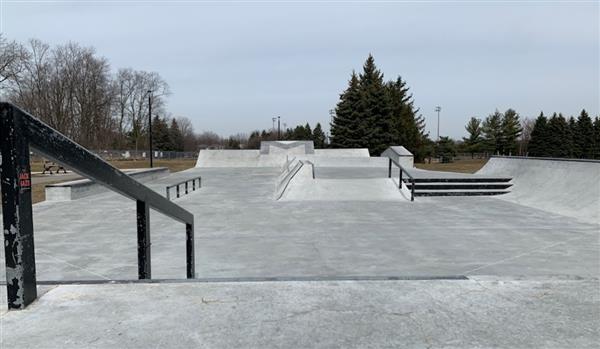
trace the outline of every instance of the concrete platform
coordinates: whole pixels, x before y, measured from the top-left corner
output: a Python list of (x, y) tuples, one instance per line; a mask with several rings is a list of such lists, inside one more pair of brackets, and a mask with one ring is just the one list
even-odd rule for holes
[(0, 346), (10, 348), (312, 348), (597, 348), (600, 332), (598, 321), (600, 302), (597, 280), (550, 279), (536, 280), (505, 279), (498, 280), (482, 277), (471, 280), (268, 282), (164, 284), (68, 285), (54, 287), (26, 310), (0, 314), (4, 333), (0, 338)]

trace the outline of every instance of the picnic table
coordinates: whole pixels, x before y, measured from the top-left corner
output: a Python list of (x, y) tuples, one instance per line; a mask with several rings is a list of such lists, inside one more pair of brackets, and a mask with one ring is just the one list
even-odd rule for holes
[(67, 173), (66, 169), (61, 165), (54, 162), (45, 160), (43, 164), (43, 170), (42, 174), (46, 174), (46, 172), (49, 172), (49, 174), (53, 174), (53, 168), (57, 174), (62, 170), (65, 174)]

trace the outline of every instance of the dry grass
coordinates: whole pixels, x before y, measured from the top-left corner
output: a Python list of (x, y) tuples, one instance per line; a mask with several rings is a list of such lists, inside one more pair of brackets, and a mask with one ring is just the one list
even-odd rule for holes
[[(167, 167), (172, 172), (176, 172), (185, 170), (194, 167), (197, 159), (180, 159), (164, 160), (160, 159), (153, 162), (154, 167)], [(65, 181), (65, 179), (58, 178), (54, 181), (49, 181), (42, 183), (32, 185), (32, 198), (34, 204), (45, 200), (45, 186), (49, 184), (53, 184)], [(108, 161), (114, 166), (120, 169), (145, 168), (149, 167), (149, 161), (137, 160), (139, 161), (127, 160), (120, 160), (116, 161)], [(43, 169), (43, 164), (41, 161), (31, 162), (31, 172), (41, 172)]]
[(483, 167), (487, 161), (487, 159), (463, 159), (459, 160), (454, 160), (454, 162), (448, 163), (415, 163), (415, 167), (426, 170), (439, 171), (455, 172), (466, 173), (474, 173)]

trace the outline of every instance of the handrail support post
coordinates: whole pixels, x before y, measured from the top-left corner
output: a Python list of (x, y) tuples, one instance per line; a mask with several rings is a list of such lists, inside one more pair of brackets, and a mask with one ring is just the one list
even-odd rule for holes
[(37, 290), (34, 243), (34, 231), (32, 215), (31, 178), (29, 144), (22, 121), (16, 114), (14, 107), (0, 108), (0, 152), (2, 156), (0, 175), (2, 194), (2, 210), (5, 254), (5, 270), (8, 305), (8, 309), (23, 309), (37, 298)]
[(151, 253), (150, 230), (150, 222), (149, 205), (145, 202), (141, 200), (137, 200), (137, 235), (138, 267), (138, 279), (151, 279)]
[(193, 223), (191, 224), (186, 224), (186, 275), (189, 280), (195, 278), (195, 258), (194, 235), (194, 227)]

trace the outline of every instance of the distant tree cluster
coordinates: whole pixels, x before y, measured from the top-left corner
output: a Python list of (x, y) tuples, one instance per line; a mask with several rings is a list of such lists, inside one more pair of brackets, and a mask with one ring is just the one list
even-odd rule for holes
[(592, 120), (586, 111), (583, 109), (577, 119), (573, 117), (567, 119), (561, 114), (554, 113), (549, 119), (542, 112), (535, 121), (528, 146), (528, 155), (532, 156), (547, 157), (562, 157), (592, 159), (600, 159), (600, 120), (599, 116)]
[(313, 130), (308, 122), (304, 125), (299, 125), (293, 128), (287, 128), (281, 132), (281, 135), (278, 135), (278, 131), (273, 129), (271, 130), (254, 131), (250, 134), (245, 148), (252, 149), (259, 149), (261, 141), (288, 140), (302, 140), (313, 141), (315, 148), (323, 148), (327, 147), (327, 137), (322, 128), (321, 124), (318, 122)]
[(506, 155), (516, 155), (519, 144), (519, 139), (523, 131), (519, 114), (514, 109), (509, 109), (502, 113), (497, 110), (491, 114), (484, 120), (473, 117), (470, 119), (465, 128), (468, 133), (468, 137), (463, 138), (464, 149), (468, 152), (473, 153), (485, 152)]
[(425, 125), (424, 119), (413, 105), (413, 99), (405, 82), (399, 77), (394, 81), (384, 82), (383, 75), (376, 67), (373, 56), (369, 55), (363, 67), (363, 72), (358, 75), (353, 72), (349, 81), (347, 89), (340, 95), (340, 99), (335, 110), (335, 115), (331, 124), (331, 146), (338, 148), (368, 148), (372, 155), (379, 155), (391, 145), (402, 145), (414, 154), (417, 159), (423, 158), (426, 154), (427, 136), (424, 131)]
[(544, 157), (586, 158), (589, 159), (600, 158), (600, 118), (592, 120), (584, 109), (576, 120), (573, 116), (568, 119), (561, 114), (554, 113), (549, 119), (542, 112), (537, 119), (520, 119), (519, 114), (511, 108), (502, 114), (497, 110), (483, 121), (472, 116), (465, 128), (469, 135), (463, 139), (460, 149), (473, 154), (483, 152), (504, 155), (522, 155)]
[[(149, 113), (148, 103), (152, 104), (153, 117), (172, 120), (167, 115), (164, 98), (170, 94), (169, 86), (158, 73), (135, 70), (130, 68), (118, 70), (116, 74), (112, 74), (107, 59), (98, 56), (93, 48), (71, 43), (54, 47), (35, 39), (30, 40), (26, 46), (14, 41), (10, 42), (0, 35), (0, 94), (10, 101), (18, 105), (82, 145), (92, 149), (147, 149)], [(176, 146), (169, 145), (168, 148), (195, 150), (195, 139), (191, 123), (187, 118), (181, 117), (175, 121), (183, 138)], [(163, 126), (158, 122), (158, 127)]]

